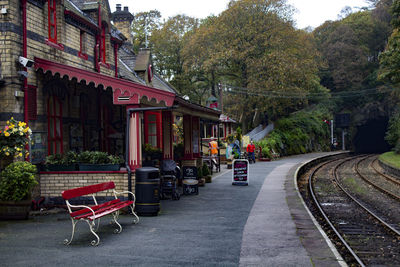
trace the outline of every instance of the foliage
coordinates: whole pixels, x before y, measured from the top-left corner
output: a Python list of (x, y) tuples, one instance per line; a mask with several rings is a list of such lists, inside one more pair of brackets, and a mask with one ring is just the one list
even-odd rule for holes
[(76, 158), (77, 162), (81, 163), (90, 164), (122, 164), (124, 161), (121, 157), (113, 155), (110, 155), (105, 152), (97, 151), (84, 151), (80, 153), (79, 153)]
[(204, 164), (203, 162), (202, 171), (203, 176), (207, 176), (210, 175), (210, 171), (208, 166), (205, 162)]
[(334, 99), (342, 108), (352, 108), (356, 106), (362, 105), (366, 102), (373, 100), (377, 100), (378, 92), (371, 94), (361, 94), (360, 90), (377, 88), (382, 84), (377, 78), (377, 74), (379, 67), (379, 55), (384, 49), (391, 30), (390, 24), (388, 20), (389, 8), (390, 4), (388, 0), (374, 1), (374, 9), (370, 10), (364, 10), (350, 14), (338, 21), (328, 21), (314, 30), (313, 34), (318, 48), (323, 57), (320, 67), (321, 84), (331, 90), (332, 93), (337, 95)]
[(240, 127), (237, 127), (236, 131), (236, 135), (235, 136), (236, 140), (238, 140), (241, 144), (242, 140), (242, 131)]
[(203, 171), (201, 167), (198, 167), (197, 170), (197, 178), (199, 179), (203, 178)]
[(32, 188), (38, 183), (35, 178), (36, 170), (37, 172), (36, 166), (28, 162), (24, 161), (20, 161), (9, 164), (1, 173), (0, 176), (0, 200), (7, 201), (14, 201), (27, 200), (30, 196)]
[(278, 120), (276, 123), (275, 129), (270, 133), (266, 139), (255, 142), (256, 147), (262, 147), (262, 156), (271, 159), (274, 153), (278, 153), (281, 155), (287, 155), (300, 154), (315, 151), (329, 149), (329, 129), (323, 121), (324, 117), (322, 112), (318, 110), (312, 111), (302, 111), (295, 113), (288, 117)]
[[(400, 146), (400, 111), (399, 111), (393, 115), (390, 119), (389, 121), (389, 125), (388, 129), (386, 133), (385, 140), (392, 146), (396, 148), (399, 146)], [(399, 153), (400, 151), (398, 152), (395, 153)]]
[(151, 40), (153, 51), (155, 69), (183, 95), (191, 89), (189, 82), (190, 78), (186, 76), (183, 70), (183, 65), (185, 60), (182, 56), (182, 51), (184, 46), (192, 31), (193, 31), (198, 27), (199, 21), (197, 19), (183, 15), (179, 15), (170, 18), (164, 23), (163, 23), (159, 29), (155, 29), (152, 33)]
[(55, 154), (46, 156), (45, 163), (46, 164), (54, 165), (55, 164), (65, 165), (69, 165), (73, 164), (77, 162), (77, 153), (73, 151), (69, 151), (63, 154)]
[(11, 119), (7, 121), (6, 125), (3, 131), (0, 131), (0, 157), (28, 157), (29, 153), (25, 148), (29, 142), (32, 133), (31, 129), (27, 126), (25, 122), (16, 121), (12, 116)]
[[(161, 25), (161, 13), (157, 10), (151, 10), (147, 12), (140, 12), (135, 14), (134, 19), (132, 23), (131, 28), (133, 35), (133, 46), (136, 53), (142, 48), (146, 47), (146, 37), (148, 41), (149, 40), (153, 31), (160, 29)], [(151, 43), (148, 44), (151, 45)]]
[(146, 143), (145, 145), (144, 143), (143, 152), (146, 153), (151, 154), (162, 153), (161, 149), (153, 146), (150, 144)]

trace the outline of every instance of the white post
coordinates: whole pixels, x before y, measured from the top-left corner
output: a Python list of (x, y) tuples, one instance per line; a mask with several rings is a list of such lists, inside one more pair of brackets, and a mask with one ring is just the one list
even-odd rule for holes
[(331, 127), (331, 144), (332, 146), (334, 142), (333, 138), (334, 140), (333, 133), (333, 120), (329, 121), (332, 123), (330, 123)]
[(345, 150), (345, 129), (342, 129), (342, 150)]

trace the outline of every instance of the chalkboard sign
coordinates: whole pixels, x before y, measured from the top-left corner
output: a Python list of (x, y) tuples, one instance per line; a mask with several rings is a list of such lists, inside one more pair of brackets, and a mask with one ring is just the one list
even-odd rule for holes
[(196, 167), (188, 166), (184, 166), (183, 169), (183, 179), (197, 179), (197, 169)]
[(232, 184), (233, 185), (248, 185), (249, 181), (249, 164), (248, 160), (242, 159), (238, 159), (233, 161)]

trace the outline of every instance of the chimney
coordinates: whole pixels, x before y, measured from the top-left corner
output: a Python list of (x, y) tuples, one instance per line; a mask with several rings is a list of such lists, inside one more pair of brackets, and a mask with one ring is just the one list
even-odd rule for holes
[(120, 31), (121, 31), (124, 36), (127, 37), (130, 43), (132, 42), (131, 29), (131, 24), (134, 19), (134, 17), (129, 11), (129, 10), (128, 6), (124, 6), (123, 10), (121, 10), (122, 6), (121, 4), (117, 4), (116, 6), (116, 10), (112, 15), (112, 20), (114, 24), (115, 27)]

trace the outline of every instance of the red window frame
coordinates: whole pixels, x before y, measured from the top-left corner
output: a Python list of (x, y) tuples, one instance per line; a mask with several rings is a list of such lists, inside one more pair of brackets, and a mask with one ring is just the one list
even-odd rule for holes
[[(162, 123), (161, 112), (152, 112), (148, 111), (144, 113), (145, 138), (145, 143), (149, 145), (150, 137), (156, 136), (156, 141), (157, 143), (155, 147), (162, 149)], [(157, 133), (153, 134), (148, 131), (152, 128), (148, 127), (152, 124), (155, 124), (156, 128), (156, 132)], [(155, 115), (155, 120), (151, 120), (150, 116), (153, 116), (151, 115)]]
[[(60, 153), (58, 154), (63, 154), (63, 134), (62, 111), (62, 101), (56, 96), (49, 96), (47, 103), (47, 108), (48, 130), (48, 155), (55, 154)], [(52, 130), (50, 125), (54, 125)], [(58, 127), (58, 132), (56, 131)], [(58, 106), (58, 111), (57, 109)]]
[(86, 32), (82, 30), (80, 32), (80, 51), (78, 52), (78, 56), (83, 59), (88, 60), (88, 55), (86, 53), (86, 40), (85, 36)]
[[(57, 10), (56, 0), (48, 0), (48, 39), (50, 42), (57, 43), (57, 14), (56, 10)], [(52, 19), (53, 17), (53, 21)]]

